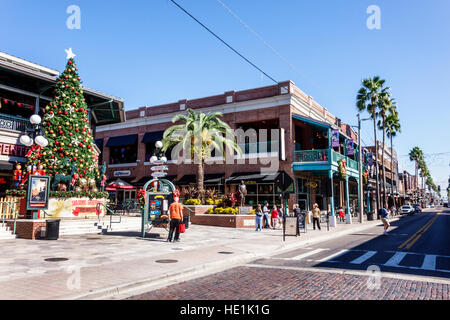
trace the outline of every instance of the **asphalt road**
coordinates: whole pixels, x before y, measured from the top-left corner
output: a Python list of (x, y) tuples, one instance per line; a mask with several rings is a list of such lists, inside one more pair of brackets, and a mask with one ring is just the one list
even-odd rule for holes
[[(281, 253), (212, 275), (188, 281), (157, 290), (134, 296), (129, 298), (135, 300), (226, 300), (230, 299), (263, 300), (311, 300), (322, 299), (355, 300), (359, 299), (380, 300), (449, 300), (450, 293), (450, 210), (446, 208), (436, 208), (435, 210), (402, 217), (399, 221), (393, 222), (387, 236), (383, 234), (383, 226), (376, 226), (359, 233), (350, 234), (314, 245)], [(373, 283), (373, 273), (374, 267), (383, 281)]]
[(437, 208), (432, 211), (417, 213), (412, 216), (404, 216), (398, 221), (392, 223), (388, 231), (389, 235), (383, 235), (383, 227), (379, 226), (368, 229), (361, 233), (354, 233), (309, 247), (295, 250), (268, 258), (255, 261), (255, 264), (259, 264), (275, 266), (283, 266), (362, 270), (366, 270), (371, 266), (377, 266), (382, 271), (415, 275), (422, 275), (450, 279), (450, 211), (446, 208)]

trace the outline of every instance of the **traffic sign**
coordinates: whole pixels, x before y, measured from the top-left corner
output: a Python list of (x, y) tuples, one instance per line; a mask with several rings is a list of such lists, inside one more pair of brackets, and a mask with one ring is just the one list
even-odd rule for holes
[(155, 171), (161, 171), (168, 170), (168, 166), (154, 166), (150, 168), (152, 169), (150, 170)]
[(165, 172), (154, 172), (150, 175), (153, 177), (158, 178), (167, 176), (167, 173)]
[(275, 185), (284, 192), (285, 191), (294, 183), (294, 180), (287, 174), (283, 171), (278, 174), (278, 175), (275, 179)]

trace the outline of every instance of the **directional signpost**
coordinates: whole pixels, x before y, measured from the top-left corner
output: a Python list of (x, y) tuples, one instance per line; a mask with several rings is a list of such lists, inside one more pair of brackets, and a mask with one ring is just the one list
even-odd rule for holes
[[(294, 182), (292, 178), (283, 171), (283, 172), (279, 173), (275, 180), (275, 186), (279, 188), (282, 192), (280, 196), (284, 201), (283, 225), (283, 241), (285, 241), (286, 231), (286, 225), (288, 218), (287, 219), (288, 201), (290, 194), (294, 191), (287, 191), (289, 190), (293, 190), (292, 186)], [(295, 230), (296, 230), (295, 234), (297, 237), (298, 233), (298, 222), (296, 222), (295, 226), (296, 226)]]

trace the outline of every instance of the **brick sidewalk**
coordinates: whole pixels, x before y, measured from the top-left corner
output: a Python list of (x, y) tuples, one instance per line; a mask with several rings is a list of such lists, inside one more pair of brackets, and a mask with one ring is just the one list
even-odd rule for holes
[[(186, 275), (213, 272), (221, 268), (230, 268), (270, 254), (329, 239), (333, 237), (378, 225), (378, 220), (362, 224), (339, 225), (328, 232), (324, 229), (302, 233), (300, 237), (286, 237), (286, 242), (282, 242), (282, 230), (266, 230), (259, 232), (250, 229), (237, 229), (192, 225), (182, 237), (180, 243), (166, 243), (167, 232), (163, 229), (159, 229), (153, 233), (151, 238), (141, 239), (138, 232), (109, 235), (66, 236), (57, 241), (34, 241), (19, 239), (2, 241), (2, 250), (0, 261), (0, 299), (49, 299), (100, 298), (131, 289), (138, 286), (166, 279), (168, 284), (171, 279), (183, 280)], [(81, 288), (69, 288), (68, 284), (77, 272), (79, 270)], [(69, 258), (66, 262), (46, 262), (47, 258)], [(157, 260), (177, 260), (177, 263), (161, 264)]]
[(367, 284), (369, 276), (366, 276), (290, 270), (289, 271), (273, 268), (238, 267), (217, 274), (178, 284), (129, 298), (129, 300), (272, 300), (448, 300), (450, 296), (450, 285), (446, 284), (429, 282), (387, 278), (382, 278), (378, 289), (369, 289)]

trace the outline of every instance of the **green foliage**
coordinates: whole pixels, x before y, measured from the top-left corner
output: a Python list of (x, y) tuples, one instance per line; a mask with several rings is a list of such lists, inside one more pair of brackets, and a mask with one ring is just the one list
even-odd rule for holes
[(88, 118), (88, 109), (86, 101), (83, 95), (83, 89), (74, 60), (70, 58), (64, 71), (57, 80), (54, 96), (56, 97), (44, 108), (44, 113), (42, 121), (42, 125), (45, 131), (45, 136), (49, 142), (48, 146), (44, 148), (33, 150), (28, 160), (29, 165), (33, 164), (37, 166), (42, 165), (47, 175), (54, 176), (58, 174), (63, 174), (67, 176), (71, 176), (71, 165), (75, 166), (80, 178), (91, 178), (96, 180), (99, 178), (98, 161), (94, 149), (94, 141)]
[[(63, 199), (68, 198), (84, 198), (86, 197), (91, 199), (95, 199), (108, 198), (109, 195), (108, 192), (89, 192), (79, 191), (81, 192), (73, 191), (50, 191), (50, 198), (59, 198)], [(7, 196), (12, 196), (25, 198), (26, 196), (26, 191), (24, 190), (7, 190), (6, 193)]]
[(183, 204), (188, 205), (200, 205), (202, 204), (200, 199), (187, 199), (189, 200), (185, 200), (184, 199)]

